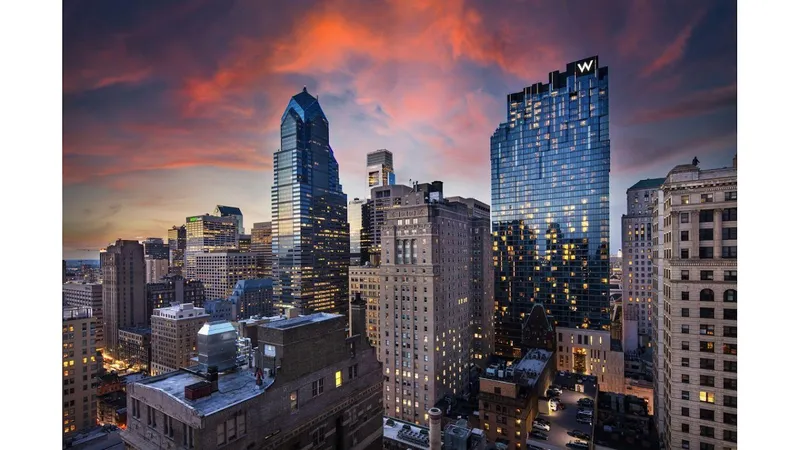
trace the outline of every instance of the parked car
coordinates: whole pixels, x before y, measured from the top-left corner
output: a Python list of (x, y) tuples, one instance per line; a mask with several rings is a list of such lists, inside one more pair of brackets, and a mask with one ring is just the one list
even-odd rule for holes
[(548, 440), (548, 435), (543, 432), (539, 431), (535, 431), (530, 433), (530, 437), (541, 440)]
[(579, 405), (583, 405), (591, 407), (594, 405), (594, 401), (592, 399), (586, 398), (581, 398), (578, 402)]
[(534, 422), (539, 423), (545, 424), (547, 425), (551, 425), (551, 423), (549, 421), (542, 418), (538, 418), (538, 417), (534, 419)]
[(587, 410), (583, 409), (578, 411), (577, 412), (577, 416), (580, 417), (582, 416), (591, 418), (592, 416), (593, 418), (593, 413), (591, 410)]
[(527, 444), (527, 449), (530, 450), (547, 450), (542, 447), (530, 444)]
[(587, 443), (581, 441), (575, 440), (573, 440), (566, 444), (568, 448), (583, 449), (588, 449), (589, 447)]
[(557, 393), (557, 395), (561, 395), (563, 394), (563, 390), (557, 385), (552, 385), (554, 386), (550, 386), (549, 391), (551, 391)]
[(573, 430), (567, 433), (570, 435), (570, 436), (585, 440), (591, 440), (591, 439), (590, 435), (579, 430)]
[(533, 423), (532, 427), (538, 430), (540, 430), (549, 432), (551, 428), (550, 425), (537, 423)]
[(583, 416), (578, 416), (577, 420), (575, 420), (579, 423), (587, 424), (591, 424), (592, 422), (592, 421), (591, 417)]

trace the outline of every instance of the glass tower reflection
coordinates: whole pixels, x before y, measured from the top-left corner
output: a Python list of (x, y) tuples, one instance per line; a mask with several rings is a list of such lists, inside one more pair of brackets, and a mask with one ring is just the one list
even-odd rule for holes
[(349, 246), (346, 197), (339, 182), (339, 167), (329, 143), (329, 123), (317, 99), (304, 90), (292, 97), (281, 119), (281, 149), (274, 154), (274, 182), (272, 188), (272, 234), (274, 295), (276, 306), (296, 306), (303, 314), (318, 311), (346, 313), (347, 309)]
[(608, 329), (609, 325), (609, 188), (610, 154), (608, 111), (608, 67), (599, 68), (597, 56), (568, 64), (566, 73), (551, 72), (548, 84), (538, 83), (507, 96), (507, 122), (500, 125), (491, 139), (492, 211), (493, 250), (495, 267), (496, 329), (496, 353), (518, 357), (522, 344), (522, 328), (535, 302), (543, 304), (554, 326)]

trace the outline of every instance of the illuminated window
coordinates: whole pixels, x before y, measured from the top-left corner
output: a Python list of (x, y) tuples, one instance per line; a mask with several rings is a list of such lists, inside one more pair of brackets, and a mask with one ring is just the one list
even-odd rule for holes
[(341, 371), (337, 371), (335, 375), (335, 379), (336, 387), (341, 387), (342, 383), (342, 373)]
[(715, 402), (714, 397), (714, 393), (710, 392), (700, 391), (699, 396), (699, 400), (702, 402), (713, 403)]

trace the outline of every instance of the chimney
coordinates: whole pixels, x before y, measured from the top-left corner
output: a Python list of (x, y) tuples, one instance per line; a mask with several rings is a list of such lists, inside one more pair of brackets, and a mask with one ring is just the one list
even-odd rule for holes
[(365, 339), (367, 338), (366, 329), (366, 302), (362, 300), (360, 292), (356, 292), (350, 306), (350, 336), (360, 335)]
[(211, 392), (218, 392), (218, 367), (213, 365), (208, 367), (208, 371), (206, 376), (207, 380), (211, 385)]
[(435, 407), (428, 410), (429, 418), (430, 440), (430, 450), (441, 450), (442, 446), (441, 433), (441, 419), (442, 411), (438, 408)]

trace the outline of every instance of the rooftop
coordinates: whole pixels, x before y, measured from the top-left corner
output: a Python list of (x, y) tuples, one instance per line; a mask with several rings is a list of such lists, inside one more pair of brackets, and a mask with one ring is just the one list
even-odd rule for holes
[(273, 286), (273, 282), (272, 278), (258, 278), (256, 279), (238, 280), (234, 288), (234, 292), (239, 289), (245, 289), (245, 290), (266, 288)]
[(665, 182), (666, 178), (655, 178), (653, 179), (644, 179), (639, 181), (628, 189), (628, 191), (634, 190), (645, 189), (654, 189), (659, 187)]
[(296, 317), (291, 319), (281, 320), (265, 324), (265, 327), (285, 330), (286, 329), (292, 328), (312, 323), (320, 322), (337, 318), (342, 316), (337, 314), (323, 313), (315, 313), (309, 315)]
[(430, 447), (428, 431), (429, 433), (429, 428), (423, 427), (393, 418), (384, 417), (383, 438), (401, 442), (410, 448), (414, 448), (422, 450), (428, 450)]
[(242, 215), (240, 208), (236, 207), (227, 206), (221, 205), (217, 205), (217, 209), (218, 209), (221, 215)]
[[(218, 380), (218, 391), (214, 392), (207, 396), (194, 400), (185, 399), (185, 387), (206, 380), (205, 376), (185, 370), (172, 372), (140, 381), (137, 385), (143, 387), (160, 391), (186, 407), (194, 411), (200, 416), (207, 416), (215, 413), (255, 397), (260, 394), (274, 382), (274, 377), (265, 377), (262, 386), (257, 385), (255, 375), (249, 371), (237, 369), (233, 372), (220, 374)], [(200, 367), (193, 367), (188, 370), (198, 370)]]
[(501, 364), (493, 364), (489, 365), (481, 378), (494, 379), (523, 384), (531, 387), (535, 386), (541, 373), (552, 355), (552, 352), (541, 349), (532, 349), (526, 354), (524, 358), (515, 361), (505, 366)]

